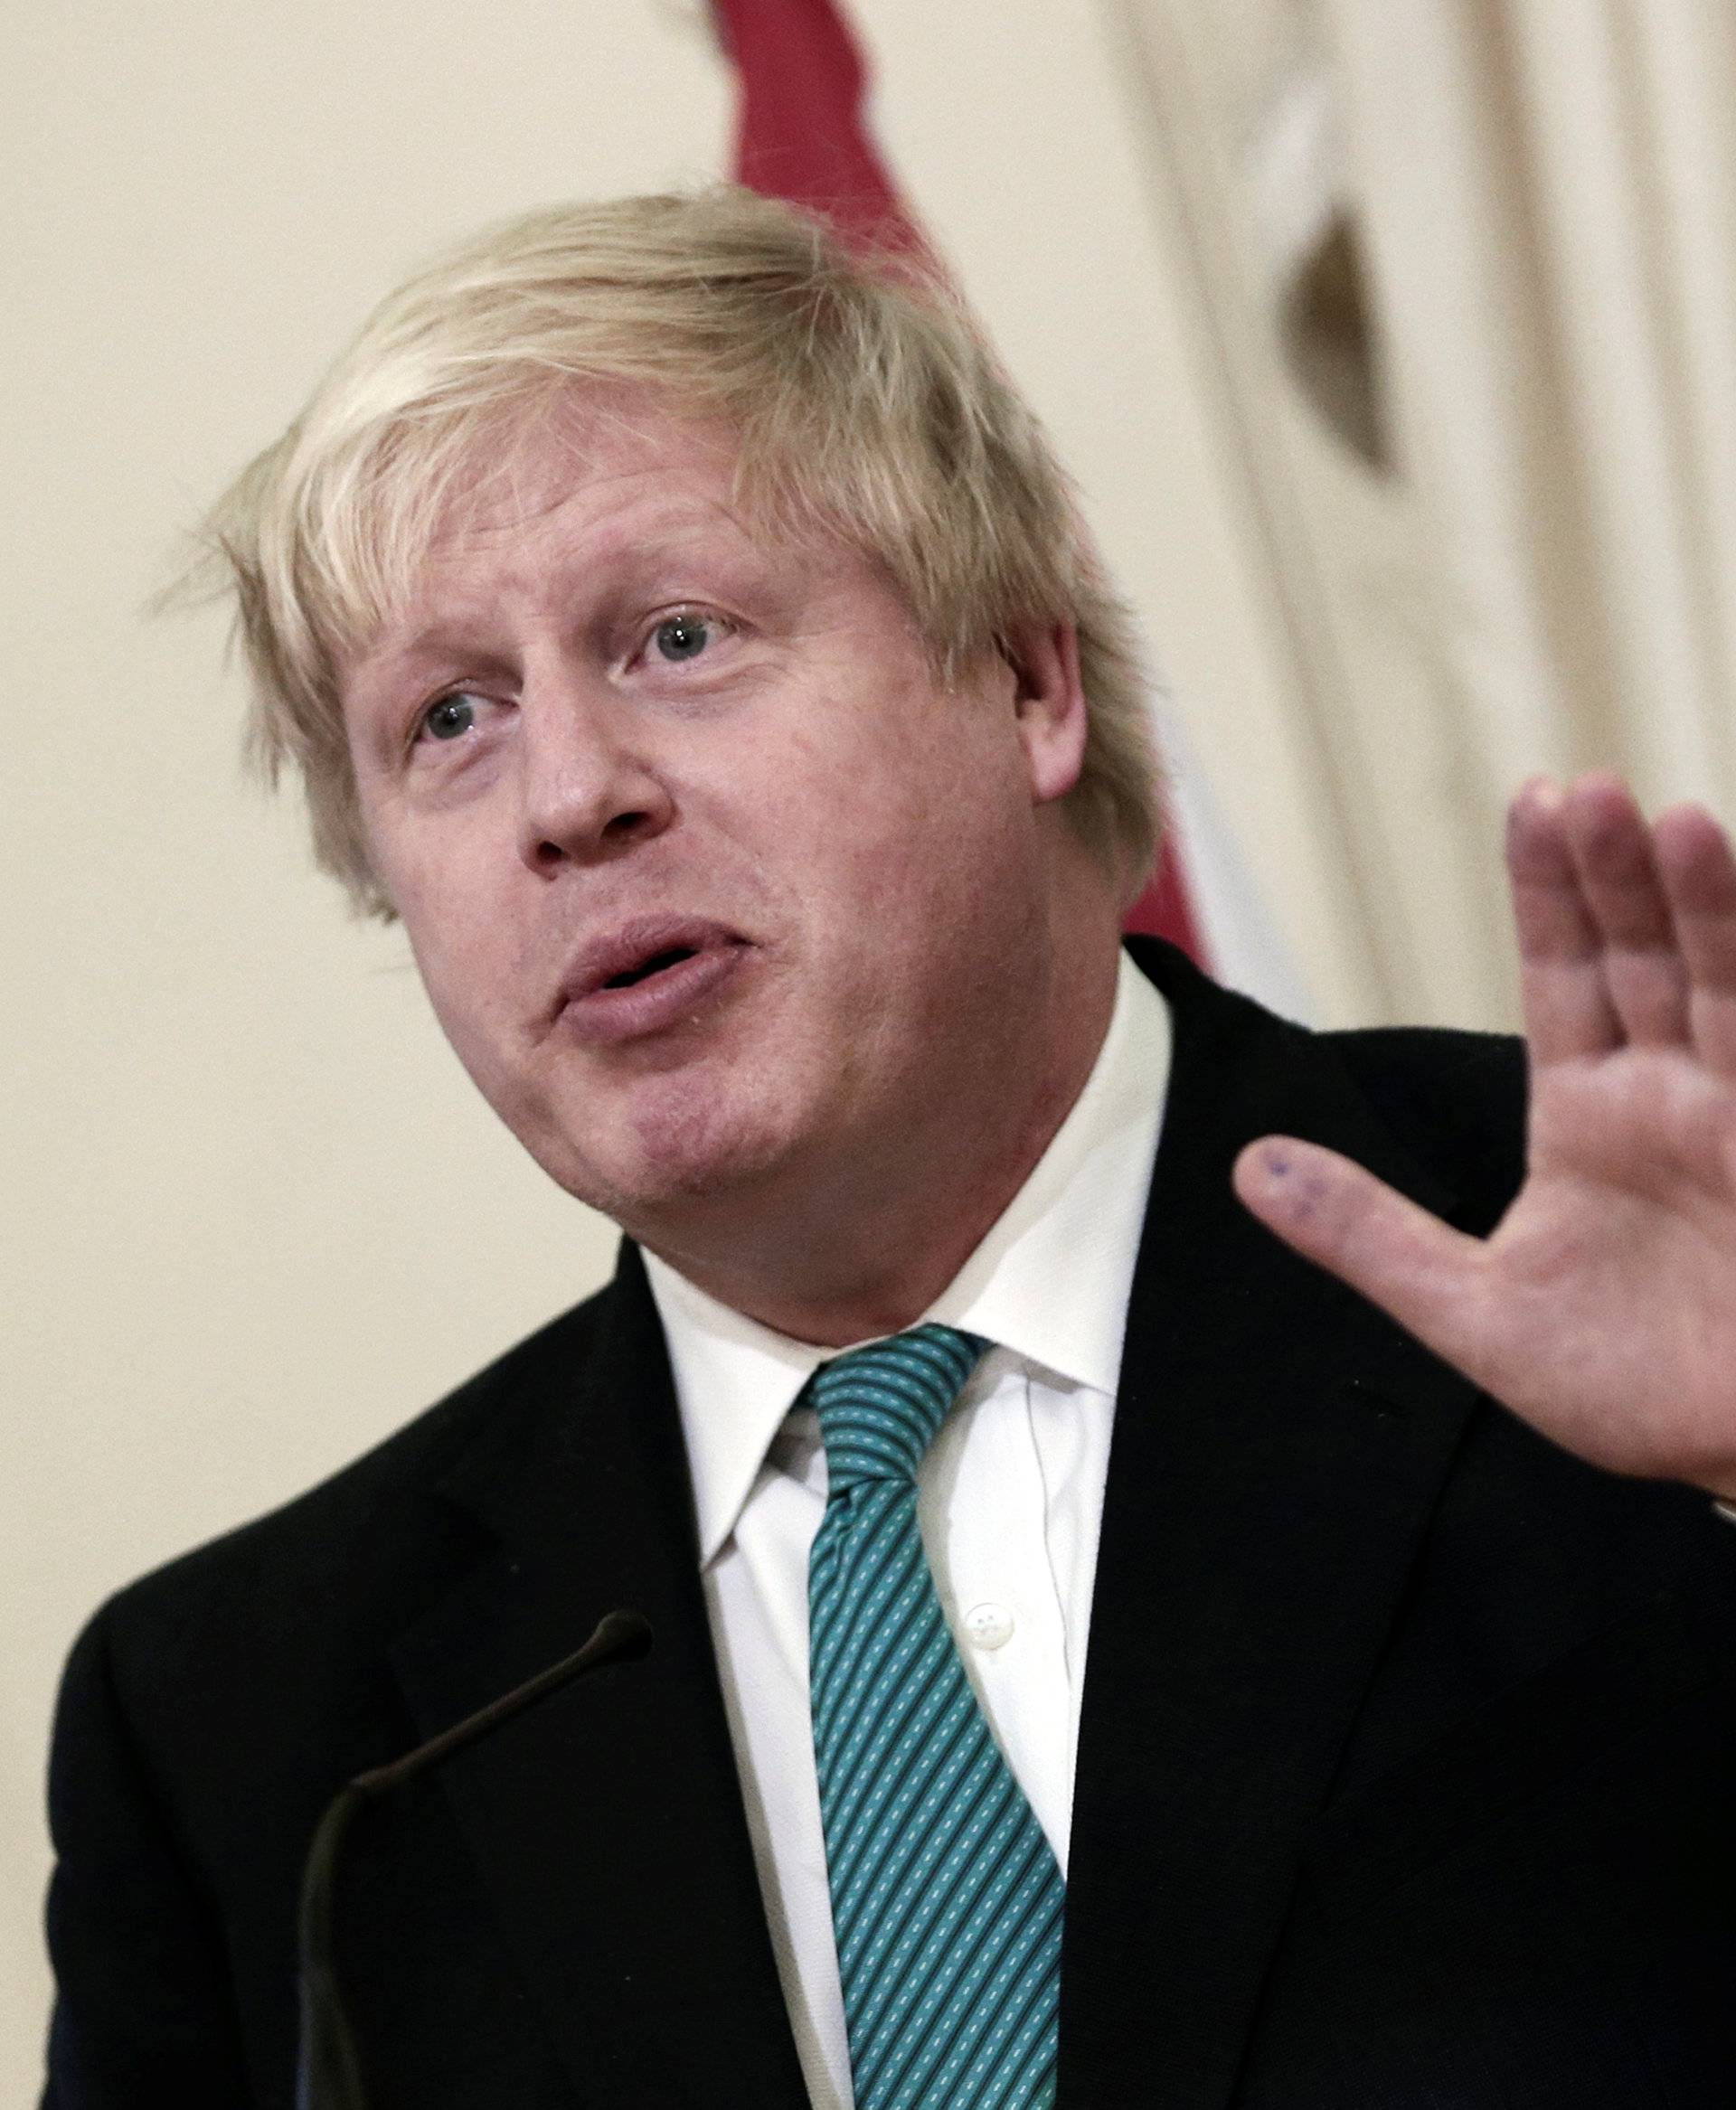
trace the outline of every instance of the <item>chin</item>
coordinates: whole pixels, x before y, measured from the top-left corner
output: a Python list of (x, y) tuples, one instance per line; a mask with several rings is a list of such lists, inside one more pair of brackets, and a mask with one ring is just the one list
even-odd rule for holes
[(747, 1095), (696, 1089), (693, 1080), (674, 1077), (639, 1085), (629, 1106), (612, 1108), (605, 1124), (598, 1123), (595, 1109), (573, 1109), (571, 1120), (556, 1119), (549, 1150), (532, 1150), (561, 1187), (628, 1229), (662, 1218), (670, 1209), (734, 1195), (773, 1178), (797, 1153), (806, 1125), (761, 1091)]

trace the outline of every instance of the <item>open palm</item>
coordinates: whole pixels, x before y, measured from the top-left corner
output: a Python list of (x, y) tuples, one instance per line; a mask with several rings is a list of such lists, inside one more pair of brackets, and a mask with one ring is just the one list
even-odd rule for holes
[(1241, 1198), (1278, 1235), (1356, 1288), (1543, 1433), (1591, 1462), (1616, 1471), (1682, 1479), (1736, 1501), (1736, 861), (1719, 825), (1699, 807), (1675, 807), (1650, 827), (1620, 781), (1599, 774), (1561, 790), (1540, 780), (1524, 787), (1511, 808), (1507, 855), (1520, 949), (1531, 1089), (1526, 1178), (1505, 1216), (1486, 1241), (1455, 1231), (1338, 1154), (1285, 1137), (1266, 1137), (1242, 1153), (1234, 1175)]

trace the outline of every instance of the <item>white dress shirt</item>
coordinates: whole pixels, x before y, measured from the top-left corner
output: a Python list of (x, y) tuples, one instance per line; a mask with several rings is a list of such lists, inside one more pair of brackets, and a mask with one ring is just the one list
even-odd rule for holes
[[(1167, 1084), (1170, 1022), (1161, 997), (1123, 954), (1110, 1026), (1083, 1091), (1020, 1192), (925, 1317), (972, 1332), (993, 1343), (929, 1450), (919, 1474), (919, 1519), (941, 1603), (987, 1719), (1065, 1873), (1080, 1694), (1105, 1478), (1128, 1296)], [(847, 2043), (834, 1940), (808, 1704), (807, 1559), (826, 1502), (826, 1469), (815, 1412), (792, 1407), (812, 1371), (834, 1352), (791, 1340), (720, 1304), (647, 1253), (649, 1278), (666, 1334), (694, 1488), (704, 1590), (767, 1917), (805, 2077), (816, 2110), (853, 2110)]]

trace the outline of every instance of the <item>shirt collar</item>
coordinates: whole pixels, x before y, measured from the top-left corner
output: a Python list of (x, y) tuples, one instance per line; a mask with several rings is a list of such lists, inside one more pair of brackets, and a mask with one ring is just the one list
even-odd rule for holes
[[(1169, 1013), (1156, 991), (1123, 952), (1110, 1024), (1085, 1087), (1024, 1184), (924, 1317), (979, 1334), (1056, 1379), (1112, 1397), (1117, 1389), (1126, 1315), (1166, 1090), (1170, 1055)], [(646, 1270), (666, 1337), (694, 1491), (702, 1560), (709, 1565), (730, 1537), (779, 1427), (814, 1370), (835, 1352), (784, 1336), (711, 1297), (652, 1253), (645, 1253)]]

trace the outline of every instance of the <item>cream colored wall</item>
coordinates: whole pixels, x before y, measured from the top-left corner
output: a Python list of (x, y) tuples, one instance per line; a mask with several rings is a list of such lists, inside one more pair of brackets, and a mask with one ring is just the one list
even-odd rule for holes
[[(180, 526), (284, 418), (365, 306), (422, 253), (486, 217), (547, 198), (707, 178), (723, 165), (729, 83), (681, 0), (304, 0), (297, 5), (161, 0), (147, 8), (14, 0), (0, 71), (11, 86), (5, 411), (5, 943), (4, 1475), (0, 1486), (0, 2100), (32, 2100), (48, 1991), (36, 1925), (48, 1855), (37, 1813), (52, 1684), (77, 1625), (105, 1592), (153, 1563), (285, 1497), (347, 1458), (606, 1273), (610, 1233), (546, 1183), (484, 1110), (431, 1029), (398, 939), (353, 927), (304, 863), (294, 815), (241, 789), (232, 757), (238, 699), (215, 617), (146, 621), (139, 611)], [(1219, 491), (1199, 348), (1170, 281), (1100, 17), (1084, 0), (863, 0), (856, 9), (879, 56), (882, 137), (1080, 477), (1113, 563), (1150, 617), (1221, 792), (1242, 798), (1251, 854), (1290, 937), (1337, 1010), (1354, 1008), (1356, 979), (1312, 928), (1320, 861), (1287, 883), (1297, 820), (1285, 787), (1270, 664), (1231, 507)]]

